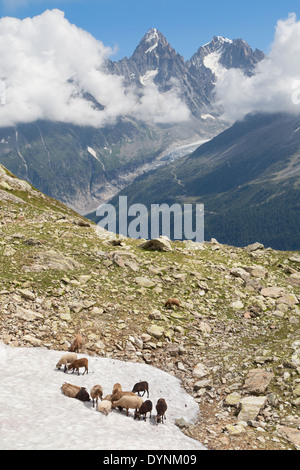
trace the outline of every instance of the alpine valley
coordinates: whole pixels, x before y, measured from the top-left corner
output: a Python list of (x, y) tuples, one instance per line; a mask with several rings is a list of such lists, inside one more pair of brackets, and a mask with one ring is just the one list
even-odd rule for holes
[[(264, 57), (263, 53), (257, 50), (253, 51), (243, 40), (231, 40), (221, 37), (214, 37), (210, 43), (202, 46), (187, 62), (176, 52), (158, 30), (153, 28), (144, 36), (131, 57), (115, 62), (107, 60), (105, 64), (105, 72), (124, 77), (124, 81), (127, 86), (133, 86), (142, 93), (150, 87), (156, 87), (162, 95), (172, 89), (176, 89), (176, 95), (187, 108), (191, 119), (182, 123), (179, 115), (176, 123), (155, 123), (138, 120), (132, 116), (123, 116), (115, 123), (101, 128), (91, 127), (84, 127), (58, 122), (42, 121), (18, 125), (14, 127), (0, 129), (0, 163), (19, 177), (24, 179), (49, 196), (56, 198), (81, 214), (88, 214), (130, 184), (138, 176), (154, 168), (162, 162), (167, 162), (166, 155), (180, 147), (181, 154), (185, 144), (189, 150), (214, 137), (230, 125), (221, 118), (221, 111), (214, 101), (214, 89), (217, 76), (222, 68), (239, 68), (250, 75), (254, 65)], [(101, 103), (97, 103), (94, 97), (86, 93), (85, 98), (101, 109)]]

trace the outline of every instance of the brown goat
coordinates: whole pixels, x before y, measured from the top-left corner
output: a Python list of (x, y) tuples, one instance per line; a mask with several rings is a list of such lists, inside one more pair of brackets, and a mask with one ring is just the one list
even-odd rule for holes
[(117, 391), (122, 391), (122, 387), (120, 383), (115, 383), (113, 387), (112, 393), (112, 397)]
[(90, 392), (91, 398), (92, 398), (93, 406), (94, 408), (94, 399), (96, 402), (96, 408), (98, 404), (98, 399), (102, 400), (103, 393), (103, 389), (101, 385), (96, 385), (94, 386), (93, 386)]
[(88, 359), (86, 358), (82, 358), (72, 362), (72, 363), (68, 365), (68, 370), (73, 370), (73, 374), (76, 369), (78, 372), (78, 376), (79, 374), (79, 368), (85, 367), (85, 372), (84, 370), (83, 375), (87, 372), (88, 374)]
[(61, 388), (62, 391), (64, 395), (69, 396), (67, 397), (75, 398), (79, 391), (80, 391), (81, 387), (68, 383), (64, 383)]
[(78, 334), (74, 340), (70, 348), (69, 349), (70, 352), (79, 352), (79, 348), (80, 350), (82, 347), (82, 338), (81, 334)]
[(171, 307), (174, 305), (178, 307), (181, 307), (180, 302), (177, 298), (171, 298), (166, 301), (164, 306), (167, 307), (173, 308)]
[(122, 397), (126, 395), (127, 396), (136, 396), (135, 393), (129, 391), (125, 391), (121, 390), (123, 391), (116, 391), (112, 396), (111, 401), (113, 402), (117, 401)]
[(163, 425), (165, 418), (166, 420), (165, 414), (167, 410), (167, 406), (166, 401), (162, 398), (161, 398), (157, 401), (156, 408), (157, 413), (156, 418), (156, 423), (162, 423)]
[(134, 419), (141, 419), (139, 418), (143, 415), (144, 417), (145, 422), (146, 420), (147, 414), (149, 411), (150, 415), (150, 419), (151, 417), (151, 413), (153, 406), (151, 401), (149, 400), (144, 401), (141, 406), (135, 413)]
[(140, 395), (140, 392), (145, 392), (140, 396), (145, 396), (144, 395), (147, 390), (147, 399), (149, 396), (149, 387), (148, 382), (144, 381), (137, 383), (133, 386), (132, 392), (137, 392), (139, 397)]
[(126, 395), (122, 396), (118, 401), (113, 401), (112, 404), (112, 409), (116, 408), (117, 407), (122, 410), (124, 407), (126, 410), (126, 415), (128, 416), (129, 409), (135, 409), (136, 412), (142, 405), (143, 401), (143, 399), (134, 394), (134, 396), (130, 396)]

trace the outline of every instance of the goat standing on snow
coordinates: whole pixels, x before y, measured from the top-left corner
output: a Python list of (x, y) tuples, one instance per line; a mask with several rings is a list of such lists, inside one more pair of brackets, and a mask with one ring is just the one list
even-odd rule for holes
[(67, 369), (67, 365), (71, 363), (78, 358), (76, 353), (68, 353), (64, 355), (63, 355), (60, 359), (56, 365), (56, 367), (59, 371), (62, 365), (64, 365), (64, 371), (65, 373)]
[(140, 392), (144, 392), (142, 396), (144, 396), (144, 395), (147, 390), (147, 399), (149, 396), (149, 387), (148, 382), (144, 381), (137, 383), (133, 386), (132, 392), (137, 392), (138, 394), (138, 396), (140, 396)]
[(165, 414), (167, 410), (167, 406), (166, 401), (162, 398), (161, 398), (157, 401), (156, 408), (157, 413), (156, 418), (156, 422), (157, 424), (162, 423), (163, 425), (165, 418), (166, 420)]
[(144, 416), (144, 420), (146, 421), (147, 414), (149, 411), (150, 415), (150, 419), (151, 417), (151, 413), (153, 406), (151, 401), (150, 400), (146, 400), (141, 406), (138, 411), (135, 412), (134, 420), (135, 419), (140, 419), (141, 416)]
[(94, 408), (94, 399), (96, 402), (96, 408), (98, 404), (98, 399), (102, 400), (103, 393), (103, 389), (101, 385), (96, 385), (91, 389), (90, 393), (92, 400), (93, 406)]
[(68, 365), (68, 370), (73, 370), (73, 374), (76, 369), (78, 372), (78, 376), (79, 374), (79, 368), (85, 367), (85, 371), (83, 372), (83, 376), (86, 372), (88, 375), (88, 359), (86, 358), (82, 358), (72, 362), (72, 363)]

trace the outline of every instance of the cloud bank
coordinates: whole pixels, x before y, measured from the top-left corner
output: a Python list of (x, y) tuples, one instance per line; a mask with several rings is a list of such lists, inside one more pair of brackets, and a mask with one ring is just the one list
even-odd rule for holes
[[(177, 122), (189, 119), (189, 109), (179, 98), (175, 89), (161, 95), (155, 86), (146, 87), (142, 97), (137, 95), (137, 90), (125, 88), (123, 78), (105, 73), (103, 66), (113, 51), (87, 32), (68, 22), (61, 10), (46, 10), (39, 16), (22, 20), (10, 17), (0, 18), (0, 77), (5, 84), (5, 105), (0, 106), (0, 127), (9, 126), (41, 120), (48, 120), (99, 127), (114, 123), (118, 117), (129, 114), (137, 118), (156, 123)], [(105, 109), (100, 109), (91, 101), (85, 99), (86, 93), (92, 95)]]
[(225, 119), (232, 121), (243, 118), (247, 113), (256, 112), (268, 112), (272, 113), (281, 112), (300, 114), (300, 23), (296, 18), (296, 14), (290, 14), (288, 18), (277, 22), (274, 40), (268, 57), (256, 65), (253, 76), (249, 77), (245, 76), (241, 70), (237, 69), (228, 70), (217, 82), (215, 90), (219, 104), (223, 106)]

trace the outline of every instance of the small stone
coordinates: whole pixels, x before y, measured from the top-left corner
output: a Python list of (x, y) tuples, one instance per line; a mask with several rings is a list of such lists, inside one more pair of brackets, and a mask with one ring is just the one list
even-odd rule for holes
[(27, 300), (33, 300), (31, 301), (35, 300), (35, 294), (29, 290), (27, 289), (19, 289), (18, 291), (23, 298)]
[(192, 375), (195, 377), (200, 378), (206, 377), (210, 373), (206, 366), (202, 363), (198, 363), (193, 369)]
[(232, 308), (236, 310), (239, 310), (243, 309), (244, 305), (242, 301), (238, 300), (236, 301), (231, 303)]
[(148, 334), (155, 337), (155, 338), (160, 339), (163, 337), (164, 333), (164, 328), (157, 325), (153, 325), (149, 327), (147, 331)]
[(231, 406), (237, 408), (239, 407), (241, 399), (241, 395), (237, 392), (234, 392), (230, 394), (225, 398), (224, 405), (229, 406)]
[(225, 428), (228, 432), (230, 435), (235, 436), (245, 433), (245, 427), (239, 424), (234, 425), (228, 424)]

